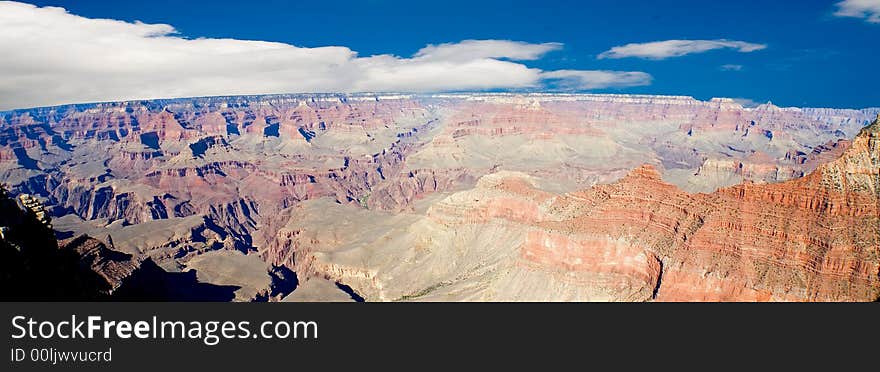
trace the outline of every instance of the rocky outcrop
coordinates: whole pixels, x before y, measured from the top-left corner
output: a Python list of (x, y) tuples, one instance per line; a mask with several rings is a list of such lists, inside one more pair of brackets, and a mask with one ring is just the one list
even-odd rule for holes
[(52, 228), (51, 222), (51, 218), (41, 202), (33, 196), (28, 194), (20, 194), (17, 199), (22, 208), (23, 209), (33, 214), (38, 222), (50, 229)]
[(139, 267), (140, 262), (129, 255), (107, 249), (103, 243), (84, 235), (58, 244), (51, 229), (51, 225), (40, 202), (30, 195), (20, 194), (17, 203), (7, 197), (5, 190), (0, 189), (0, 275), (0, 297), (4, 300), (91, 300), (107, 298)]
[(103, 295), (113, 295), (141, 266), (142, 260), (131, 255), (109, 249), (104, 243), (85, 235), (84, 235), (59, 242), (60, 249), (74, 252), (79, 258), (79, 264), (94, 273), (102, 279), (101, 286)]

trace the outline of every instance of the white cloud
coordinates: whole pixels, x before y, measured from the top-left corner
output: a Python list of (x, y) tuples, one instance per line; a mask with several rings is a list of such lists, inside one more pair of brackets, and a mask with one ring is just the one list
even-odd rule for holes
[(744, 67), (743, 65), (735, 64), (725, 64), (718, 67), (723, 71), (742, 71)]
[(538, 89), (549, 79), (562, 79), (585, 90), (615, 86), (632, 86), (633, 75), (650, 81), (650, 76), (640, 72), (580, 71), (544, 71), (515, 61), (535, 60), (563, 46), (557, 43), (536, 44), (502, 40), (466, 40), (462, 42), (427, 46), (409, 58), (385, 54), (362, 56), (344, 46), (306, 48), (283, 43), (229, 39), (189, 39), (179, 36), (172, 25), (85, 18), (71, 14), (61, 7), (40, 7), (18, 2), (0, 1), (0, 109), (6, 109), (80, 102), (106, 101), (196, 96), (308, 92), (398, 91), (417, 92), (531, 88)]
[(478, 58), (507, 58), (513, 60), (537, 60), (548, 52), (562, 49), (562, 43), (551, 43), (535, 44), (498, 40), (467, 40), (459, 43), (448, 43), (437, 45), (429, 45), (415, 53), (415, 58), (427, 58), (447, 60), (466, 60)]
[(871, 23), (880, 23), (880, 0), (846, 0), (835, 4), (839, 8), (834, 14), (840, 17), (847, 17), (862, 18)]
[(560, 88), (568, 89), (587, 90), (605, 88), (618, 88), (651, 85), (652, 80), (652, 76), (643, 72), (601, 71), (562, 70), (543, 72), (542, 77), (548, 80), (557, 80)]
[(745, 53), (765, 49), (766, 45), (733, 40), (720, 39), (716, 40), (669, 40), (644, 43), (633, 43), (615, 47), (600, 54), (598, 58), (603, 59), (607, 58), (612, 59), (631, 57), (659, 60), (674, 57), (684, 56), (688, 54), (701, 53), (717, 49), (729, 48)]

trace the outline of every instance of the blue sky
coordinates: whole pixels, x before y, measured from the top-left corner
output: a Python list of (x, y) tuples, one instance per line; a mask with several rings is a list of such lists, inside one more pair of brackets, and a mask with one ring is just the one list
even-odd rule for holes
[[(317, 2), (313, 1), (162, 1), (30, 1), (37, 6), (62, 6), (70, 14), (86, 18), (101, 18), (173, 26), (177, 37), (272, 41), (308, 48), (343, 46), (363, 57), (388, 54), (408, 58), (429, 44), (457, 43), (463, 40), (513, 40), (537, 45), (552, 42), (563, 44), (533, 58), (517, 59), (519, 64), (546, 72), (559, 70), (643, 72), (652, 78), (639, 83), (579, 85), (573, 87), (595, 87), (589, 92), (636, 93), (690, 95), (704, 100), (716, 96), (749, 99), (760, 102), (770, 100), (781, 106), (850, 107), (858, 108), (880, 106), (880, 74), (876, 73), (880, 54), (880, 25), (872, 17), (871, 9), (880, 9), (880, 1), (854, 0), (865, 7), (846, 12), (833, 1), (619, 1), (395, 1), (390, 0)], [(747, 53), (730, 47), (666, 58), (646, 58), (637, 55), (619, 58), (599, 58), (600, 54), (615, 47), (633, 43), (657, 42), (667, 40), (727, 40), (765, 46)], [(527, 89), (539, 90), (558, 86), (545, 82)], [(59, 94), (59, 102), (78, 98)], [(106, 97), (98, 92), (82, 99)], [(520, 89), (494, 86), (485, 90)], [(120, 99), (129, 98), (122, 89)]]

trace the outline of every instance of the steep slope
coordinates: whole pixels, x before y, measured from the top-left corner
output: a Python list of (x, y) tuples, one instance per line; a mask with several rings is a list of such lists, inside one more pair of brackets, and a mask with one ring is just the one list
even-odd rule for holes
[(127, 255), (108, 249), (101, 243), (84, 235), (61, 243), (56, 242), (50, 222), (41, 204), (29, 195), (20, 195), (18, 204), (7, 196), (5, 189), (0, 188), (0, 266), (0, 287), (2, 291), (0, 297), (4, 300), (44, 299), (51, 300), (94, 300), (108, 297), (138, 268), (140, 262)]
[(23, 194), (19, 196), (19, 202), (9, 198), (4, 188), (0, 187), (0, 300), (55, 301), (152, 300), (157, 301), (180, 300), (230, 301), (236, 288), (220, 286), (197, 281), (195, 272), (183, 273), (170, 273), (159, 267), (149, 258), (144, 259), (114, 250), (99, 240), (83, 235), (57, 242), (51, 227), (51, 220), (46, 216), (41, 203), (31, 196)]

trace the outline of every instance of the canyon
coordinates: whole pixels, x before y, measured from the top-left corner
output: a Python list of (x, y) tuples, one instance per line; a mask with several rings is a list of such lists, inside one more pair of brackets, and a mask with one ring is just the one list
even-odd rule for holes
[(0, 180), (12, 196), (34, 201), (25, 203), (57, 237), (57, 249), (72, 252), (101, 279), (102, 293), (119, 297), (182, 300), (285, 301), (869, 301), (880, 298), (880, 125), (876, 122), (880, 109), (781, 108), (770, 103), (748, 108), (730, 99), (640, 95), (475, 93), (471, 94), (317, 94), (217, 97), (81, 104), (0, 112)]

